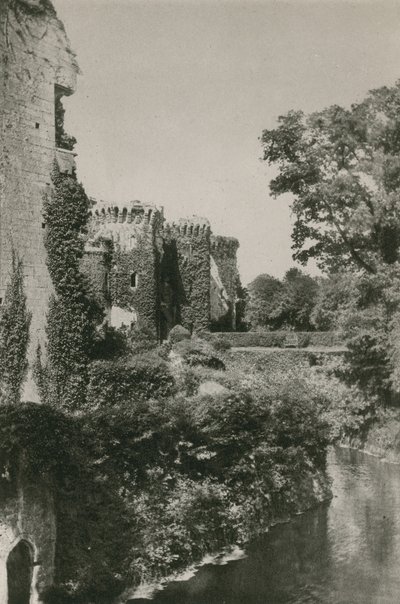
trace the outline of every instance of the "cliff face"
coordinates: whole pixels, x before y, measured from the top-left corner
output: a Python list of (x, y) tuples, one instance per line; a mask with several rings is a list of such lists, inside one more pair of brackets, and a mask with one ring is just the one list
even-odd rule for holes
[(51, 285), (45, 262), (45, 253), (43, 239), (45, 228), (42, 217), (43, 196), (50, 185), (50, 176), (56, 154), (55, 141), (55, 98), (75, 91), (78, 67), (62, 24), (57, 18), (54, 8), (48, 0), (2, 0), (0, 4), (0, 210), (0, 299), (3, 299), (10, 268), (10, 255), (12, 245), (23, 261), (28, 304), (33, 314), (31, 330), (30, 359), (38, 343), (44, 339), (44, 325)]

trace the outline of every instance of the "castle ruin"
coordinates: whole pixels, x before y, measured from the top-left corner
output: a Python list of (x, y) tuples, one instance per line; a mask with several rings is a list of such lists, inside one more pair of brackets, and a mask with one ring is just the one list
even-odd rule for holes
[[(46, 318), (52, 286), (46, 265), (44, 241), (46, 229), (42, 214), (43, 198), (50, 191), (52, 170), (55, 160), (61, 173), (73, 174), (75, 170), (75, 156), (72, 139), (63, 132), (62, 97), (74, 94), (79, 68), (63, 26), (49, 0), (2, 0), (0, 4), (0, 122), (1, 126), (0, 161), (0, 305), (3, 301), (10, 272), (12, 247), (23, 260), (27, 298), (32, 317), (29, 359), (33, 358), (38, 344), (45, 341)], [(192, 332), (210, 329), (235, 330), (235, 311), (238, 276), (236, 260), (237, 239), (213, 236), (206, 218), (191, 217), (171, 224), (165, 222), (163, 209), (136, 201), (122, 205), (93, 201), (89, 219), (85, 256), (82, 261), (82, 271), (86, 274), (94, 294), (104, 309), (106, 320), (113, 326), (138, 324), (148, 326), (162, 342), (175, 324), (182, 324)]]

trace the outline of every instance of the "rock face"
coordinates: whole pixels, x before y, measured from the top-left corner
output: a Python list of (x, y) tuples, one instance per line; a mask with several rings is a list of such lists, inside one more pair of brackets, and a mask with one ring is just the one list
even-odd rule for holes
[(0, 300), (2, 301), (9, 276), (11, 259), (11, 246), (16, 250), (24, 262), (25, 284), (29, 307), (33, 313), (31, 331), (30, 358), (32, 359), (38, 343), (44, 339), (45, 320), (51, 285), (45, 262), (44, 236), (45, 228), (42, 217), (43, 196), (50, 185), (50, 176), (56, 156), (55, 131), (55, 104), (57, 96), (69, 95), (75, 91), (78, 67), (61, 22), (57, 18), (49, 0), (1, 0), (0, 5), (0, 220)]
[(53, 501), (48, 488), (44, 483), (29, 480), (21, 470), (9, 472), (7, 464), (3, 464), (1, 469), (0, 486), (0, 604), (36, 604), (39, 600), (39, 595), (45, 587), (50, 586), (53, 580), (56, 533), (56, 525)]

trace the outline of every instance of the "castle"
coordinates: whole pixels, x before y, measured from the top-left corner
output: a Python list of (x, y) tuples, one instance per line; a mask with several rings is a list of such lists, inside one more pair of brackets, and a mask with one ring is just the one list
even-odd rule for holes
[[(31, 360), (38, 344), (45, 341), (46, 316), (52, 285), (47, 269), (44, 242), (46, 227), (42, 214), (43, 196), (51, 189), (51, 174), (55, 160), (61, 173), (73, 174), (75, 170), (75, 156), (70, 139), (63, 130), (63, 113), (61, 98), (74, 93), (79, 68), (62, 24), (58, 19), (50, 0), (0, 0), (0, 122), (1, 126), (0, 159), (0, 305), (3, 301), (10, 271), (12, 246), (23, 260), (28, 305), (32, 313), (30, 349), (29, 355)], [(170, 224), (165, 222), (163, 209), (136, 201), (121, 205), (92, 201), (85, 252), (81, 266), (97, 299), (104, 309), (107, 321), (114, 326), (138, 324), (147, 326), (162, 341), (174, 325), (181, 324), (193, 332), (211, 328), (225, 330), (235, 329), (235, 310), (238, 279), (236, 252), (239, 244), (236, 239), (214, 236), (206, 218), (193, 217)]]

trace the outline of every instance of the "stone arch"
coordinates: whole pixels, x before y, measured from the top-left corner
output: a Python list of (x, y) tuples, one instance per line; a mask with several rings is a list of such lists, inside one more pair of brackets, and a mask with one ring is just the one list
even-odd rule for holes
[(8, 555), (6, 564), (7, 572), (7, 591), (8, 595), (7, 604), (30, 604), (31, 598), (33, 578), (34, 560), (34, 548), (28, 540), (24, 539), (20, 539), (11, 550)]

